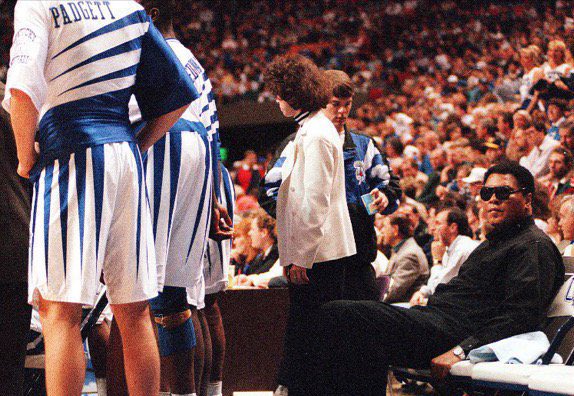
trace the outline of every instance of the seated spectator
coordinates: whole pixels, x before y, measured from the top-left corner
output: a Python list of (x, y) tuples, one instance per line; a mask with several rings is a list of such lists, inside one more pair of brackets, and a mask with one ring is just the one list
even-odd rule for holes
[(543, 114), (539, 112), (533, 119), (533, 126), (529, 128), (527, 134), (528, 140), (532, 143), (533, 147), (528, 155), (520, 159), (520, 164), (529, 170), (536, 179), (547, 174), (549, 170), (548, 165), (549, 156), (554, 149), (561, 144), (548, 135), (546, 133), (545, 119)]
[(441, 148), (438, 148), (433, 150), (430, 154), (430, 162), (433, 168), (433, 173), (429, 175), (428, 181), (424, 188), (422, 193), (415, 199), (420, 202), (426, 204), (431, 203), (439, 199), (436, 195), (436, 187), (440, 184), (441, 180), (441, 173), (447, 164), (447, 155), (446, 151)]
[(549, 121), (551, 122), (551, 125), (547, 132), (548, 135), (557, 141), (560, 141), (560, 135), (559, 131), (560, 127), (566, 120), (565, 116), (566, 104), (563, 100), (554, 99), (549, 102), (547, 112)]
[(269, 271), (278, 260), (277, 235), (276, 236), (275, 220), (263, 210), (259, 208), (254, 214), (248, 234), (251, 241), (251, 245), (258, 253), (253, 260), (246, 262), (242, 269), (242, 275), (260, 274)]
[(485, 173), (488, 169), (480, 167), (476, 167), (471, 170), (470, 175), (461, 180), (467, 184), (469, 190), (470, 200), (474, 201), (478, 198), (479, 192), (482, 187)]
[(564, 251), (563, 255), (569, 257), (574, 257), (574, 197), (568, 196), (562, 203), (560, 207), (559, 216), (559, 227), (565, 240), (569, 242)]
[(447, 375), (452, 365), (464, 359), (470, 351), (486, 344), (515, 335), (538, 330), (545, 319), (547, 310), (564, 280), (564, 266), (560, 254), (550, 239), (534, 225), (530, 212), (531, 197), (534, 192), (534, 179), (528, 170), (513, 163), (492, 166), (485, 176), (485, 184), (480, 193), (486, 209), (486, 218), (491, 228), (486, 241), (479, 246), (461, 267), (459, 275), (446, 284), (440, 284), (429, 299), (427, 306), (418, 306), (407, 309), (383, 303), (346, 301), (331, 302), (322, 307), (321, 327), (317, 334), (320, 344), (317, 356), (318, 362), (313, 361), (319, 389), (317, 393), (333, 395), (354, 394), (367, 395), (378, 394), (386, 388), (388, 365), (395, 365), (421, 368), (430, 366), (433, 377), (439, 381)]
[(428, 176), (423, 172), (419, 170), (418, 164), (416, 160), (411, 158), (405, 158), (402, 163), (400, 167), (400, 172), (401, 178), (413, 178), (417, 184), (426, 184), (428, 181)]
[(485, 154), (490, 164), (493, 165), (500, 163), (501, 161), (505, 159), (505, 142), (498, 138), (494, 137), (490, 137), (485, 140), (483, 145), (485, 149)]
[(428, 299), (434, 292), (437, 286), (442, 283), (447, 283), (458, 274), (460, 267), (480, 243), (472, 239), (473, 233), (469, 225), (466, 214), (461, 210), (455, 207), (445, 209), (437, 214), (434, 224), (436, 234), (446, 249), (442, 257), (433, 262), (430, 277), (426, 285), (423, 285), (420, 290), (414, 293), (410, 300), (410, 305), (426, 305)]
[(417, 290), (425, 283), (429, 273), (428, 261), (424, 253), (412, 236), (412, 229), (410, 220), (404, 215), (400, 214), (394, 214), (384, 219), (383, 228), (383, 243), (391, 247), (392, 251), (387, 270), (385, 275), (390, 276), (390, 282), (389, 287), (384, 297), (384, 301), (391, 303), (398, 302), (408, 302), (412, 294)]
[(519, 90), (521, 104), (520, 108), (529, 112), (531, 111), (535, 104), (536, 100), (533, 101), (533, 94), (530, 92), (534, 84), (534, 75), (539, 70), (540, 60), (540, 48), (534, 45), (530, 45), (530, 46), (520, 49), (519, 53), (521, 66), (522, 66), (524, 71)]
[(257, 249), (253, 248), (249, 233), (254, 216), (253, 212), (247, 212), (242, 214), (239, 221), (235, 221), (233, 243), (231, 254), (231, 264), (235, 266), (235, 270), (236, 274), (241, 274), (245, 265), (253, 261), (259, 252)]
[(254, 189), (257, 189), (265, 170), (258, 163), (258, 157), (256, 152), (252, 150), (246, 150), (243, 160), (236, 164), (234, 164), (237, 169), (237, 173), (235, 182), (241, 186), (247, 195), (252, 194)]
[(550, 200), (559, 195), (565, 193), (570, 194), (574, 193), (574, 188), (571, 184), (570, 180), (571, 172), (573, 168), (573, 158), (570, 151), (561, 147), (557, 147), (550, 154), (548, 163), (549, 165), (549, 173), (545, 176), (539, 179), (539, 181), (547, 190)]
[(568, 119), (565, 123), (561, 124), (560, 129), (559, 127), (560, 141), (561, 145), (567, 149), (572, 153), (574, 149), (574, 120)]

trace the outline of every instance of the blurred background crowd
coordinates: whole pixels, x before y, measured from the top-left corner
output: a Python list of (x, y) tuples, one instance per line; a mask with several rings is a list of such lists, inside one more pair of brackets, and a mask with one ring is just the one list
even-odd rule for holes
[[(430, 263), (441, 253), (432, 254), (435, 209), (445, 206), (456, 206), (466, 213), (475, 238), (483, 237), (477, 196), (485, 170), (505, 158), (518, 161), (533, 173), (538, 183), (533, 210), (538, 225), (558, 243), (565, 238), (559, 226), (560, 199), (574, 192), (572, 151), (574, 147), (574, 59), (574, 2), (562, 0), (546, 1), (490, 1), (452, 0), (354, 1), (332, 0), (276, 2), (269, 0), (253, 0), (247, 5), (240, 0), (178, 2), (175, 25), (181, 41), (192, 49), (207, 70), (221, 106), (243, 100), (263, 102), (274, 100), (262, 84), (262, 71), (277, 54), (300, 53), (311, 58), (322, 68), (345, 70), (351, 77), (362, 100), (357, 99), (347, 127), (373, 137), (387, 157), (394, 173), (400, 177), (403, 196), (399, 212), (407, 214), (415, 236)], [(276, 270), (276, 238), (273, 221), (258, 207), (259, 185), (276, 148), (270, 145), (264, 152), (246, 151), (244, 157), (230, 164), (237, 194), (238, 223), (233, 258), (237, 275), (236, 283), (266, 287)], [(11, 39), (11, 8), (6, 0), (0, 0), (0, 80), (5, 80)], [(380, 251), (390, 257), (389, 247), (385, 244), (383, 218), (377, 218)], [(272, 269), (271, 275), (261, 280), (253, 276)]]

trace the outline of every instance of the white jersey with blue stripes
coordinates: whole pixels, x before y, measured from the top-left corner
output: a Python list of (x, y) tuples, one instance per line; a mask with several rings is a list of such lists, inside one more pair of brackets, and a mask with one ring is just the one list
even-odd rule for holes
[(4, 107), (10, 112), (11, 89), (20, 89), (32, 99), (40, 114), (39, 139), (41, 152), (40, 163), (44, 165), (62, 156), (67, 156), (72, 152), (99, 144), (119, 142), (134, 142), (135, 138), (129, 124), (127, 103), (133, 92), (143, 104), (142, 111), (145, 120), (158, 117), (191, 102), (198, 96), (187, 75), (141, 6), (133, 1), (30, 1), (18, 0), (15, 10), (14, 34)]
[(192, 52), (182, 44), (179, 40), (172, 38), (168, 38), (167, 41), (170, 46), (185, 68), (199, 94), (199, 98), (193, 102), (184, 114), (182, 118), (192, 121), (199, 121), (203, 123), (209, 135), (210, 140), (214, 139), (218, 140), (219, 128), (219, 122), (212, 85), (204, 69)]

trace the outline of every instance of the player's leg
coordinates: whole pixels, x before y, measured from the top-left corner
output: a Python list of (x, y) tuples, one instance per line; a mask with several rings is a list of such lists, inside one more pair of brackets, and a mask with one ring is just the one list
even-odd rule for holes
[(150, 317), (149, 305), (146, 301), (123, 304), (113, 304), (112, 309), (118, 325), (122, 340), (126, 378), (129, 394), (133, 396), (155, 394), (159, 393), (159, 357), (157, 345)]
[(148, 300), (156, 296), (158, 283), (152, 229), (140, 154), (136, 144), (121, 143), (105, 145), (107, 165), (116, 164), (117, 170), (112, 168), (109, 173), (117, 187), (116, 204), (113, 209), (106, 246), (103, 272), (109, 300), (121, 337), (127, 386), (130, 395), (146, 395), (159, 393), (159, 354), (149, 307)]
[(192, 315), (192, 320), (195, 332), (196, 338), (196, 344), (193, 362), (193, 368), (195, 379), (195, 389), (200, 391), (204, 364), (204, 357), (205, 353), (204, 342), (201, 323), (199, 317), (198, 310), (193, 306), (191, 311)]
[(98, 395), (106, 395), (107, 393), (106, 375), (107, 357), (108, 344), (110, 336), (110, 324), (104, 319), (88, 333), (88, 342), (91, 359), (95, 374), (98, 391)]
[(51, 396), (77, 395), (81, 393), (85, 376), (85, 359), (80, 331), (82, 312), (82, 305), (78, 304), (49, 301), (40, 297), (39, 306), (40, 317), (44, 336), (45, 347), (46, 385), (47, 393)]
[(200, 392), (198, 393), (201, 395), (206, 395), (207, 391), (208, 384), (210, 380), (211, 369), (212, 365), (212, 342), (207, 321), (204, 311), (204, 309), (198, 310), (198, 315), (202, 331), (204, 347), (204, 356), (203, 367)]
[(195, 342), (195, 336), (185, 288), (165, 286), (163, 291), (155, 298), (150, 301), (158, 334), (159, 347), (161, 362), (162, 391), (170, 391), (174, 394), (183, 395), (195, 393), (193, 366), (193, 362)]
[(223, 367), (225, 356), (226, 339), (220, 310), (217, 299), (220, 293), (206, 295), (206, 306), (204, 311), (210, 334), (212, 350), (212, 360), (207, 391), (207, 396), (220, 396), (222, 393), (222, 387)]
[(111, 324), (108, 346), (106, 372), (107, 390), (108, 396), (128, 396), (128, 391), (125, 376), (123, 352), (123, 346), (117, 322), (114, 317)]

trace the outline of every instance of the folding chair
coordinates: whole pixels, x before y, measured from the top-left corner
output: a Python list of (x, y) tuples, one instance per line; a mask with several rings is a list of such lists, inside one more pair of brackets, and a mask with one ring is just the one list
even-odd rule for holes
[[(489, 362), (474, 364), (467, 360), (455, 364), (451, 369), (450, 373), (445, 382), (450, 391), (454, 389), (458, 390), (473, 391), (492, 389), (527, 391), (529, 376), (538, 369), (541, 365), (519, 365), (503, 364), (499, 362)], [(548, 312), (548, 320), (544, 327), (544, 331), (552, 341), (550, 348), (542, 360), (542, 364), (548, 365), (556, 352), (560, 354), (566, 364), (571, 364), (574, 359), (574, 334), (569, 333), (574, 325), (574, 308), (572, 299), (574, 294), (574, 257), (563, 257), (565, 268), (565, 282), (555, 298)], [(429, 370), (423, 370), (393, 367), (391, 369), (398, 380), (412, 380), (434, 384)]]
[[(36, 396), (45, 394), (44, 383), (45, 355), (42, 353), (27, 355), (25, 363), (26, 373), (26, 381), (23, 394), (26, 396)], [(106, 287), (102, 287), (95, 306), (92, 309), (83, 311), (83, 317), (81, 325), (81, 333), (82, 339), (84, 342), (90, 332), (96, 324), (98, 319), (108, 304), (106, 293)], [(43, 340), (43, 335), (34, 340), (36, 347), (42, 348)]]
[(556, 352), (561, 356), (566, 365), (571, 364), (574, 357), (574, 332), (570, 332), (574, 326), (574, 308), (572, 299), (574, 292), (574, 258), (567, 257), (563, 259), (566, 267), (566, 280), (554, 300), (549, 310), (547, 323), (544, 330), (547, 335), (552, 341), (550, 347), (538, 364), (505, 364), (501, 362), (488, 362), (475, 364), (471, 371), (471, 376), (474, 388), (486, 388), (524, 392), (528, 391), (528, 384), (531, 376), (540, 373), (553, 366), (564, 366), (564, 364), (551, 364), (551, 360)]
[(535, 396), (570, 396), (574, 395), (574, 366), (560, 366), (558, 367), (550, 366), (545, 371), (537, 373), (531, 376), (529, 380), (529, 394)]

